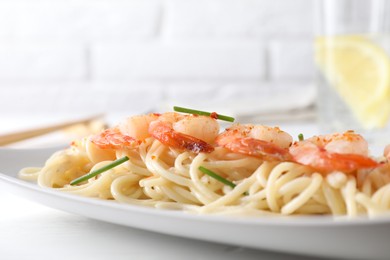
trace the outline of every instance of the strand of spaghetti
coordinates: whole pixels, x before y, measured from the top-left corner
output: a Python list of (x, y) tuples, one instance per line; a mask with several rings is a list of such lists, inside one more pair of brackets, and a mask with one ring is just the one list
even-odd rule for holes
[[(121, 165), (111, 169), (101, 174), (99, 178), (93, 179), (89, 179), (88, 182), (82, 185), (74, 186), (68, 185), (64, 187), (58, 189), (65, 191), (75, 194), (91, 197), (98, 197), (104, 199), (112, 199), (111, 186), (112, 182), (117, 178), (123, 176), (134, 175), (127, 171), (126, 168)], [(109, 164), (111, 161), (104, 161), (97, 164), (95, 164), (92, 170), (99, 169), (103, 166)], [(139, 180), (141, 178), (134, 174)]]
[(174, 166), (176, 170), (176, 172), (182, 176), (188, 176), (189, 166), (188, 164), (186, 165), (185, 166), (184, 161), (188, 160), (192, 160), (190, 158), (190, 153), (186, 152), (184, 152), (182, 153), (176, 157), (174, 164)]
[(44, 187), (57, 188), (62, 187), (67, 184), (73, 179), (88, 172), (89, 172), (89, 160), (85, 153), (79, 152), (73, 149), (69, 149), (60, 151), (53, 154), (48, 160), (39, 175), (37, 181), (38, 185)]
[(148, 150), (144, 151), (147, 153), (141, 158), (143, 158), (146, 168), (153, 174), (158, 175), (154, 173), (157, 171), (153, 168), (152, 160), (158, 157), (162, 152), (165, 148), (162, 146), (160, 142), (155, 140), (155, 141), (152, 142)]
[(178, 175), (171, 172), (163, 167), (162, 168), (161, 162), (159, 159), (160, 154), (162, 153), (165, 148), (165, 146), (164, 146), (160, 143), (158, 149), (154, 152), (147, 156), (146, 163), (146, 164), (150, 170), (153, 169), (152, 173), (158, 176), (161, 176), (176, 184), (189, 187), (193, 186), (193, 185), (189, 179)]
[[(68, 156), (67, 155), (68, 151), (61, 151), (53, 154), (46, 162), (39, 175), (37, 179), (37, 184), (42, 187), (53, 187), (55, 183), (55, 178), (59, 177), (55, 176), (57, 172), (63, 172), (65, 171), (68, 164), (66, 164), (66, 159), (63, 158)], [(59, 185), (58, 187), (63, 187)]]
[(266, 187), (268, 181), (269, 175), (274, 167), (277, 165), (277, 162), (269, 162), (265, 161), (261, 166), (262, 167), (262, 171), (258, 172), (258, 174), (256, 174), (257, 181), (263, 186), (261, 187)]
[(161, 176), (166, 179), (178, 185), (190, 187), (194, 186), (193, 185), (189, 179), (178, 175), (173, 173), (167, 169), (163, 168), (159, 162), (158, 163), (158, 159), (155, 159), (150, 162), (153, 166), (154, 170), (155, 168), (154, 174), (158, 176)]
[(246, 196), (241, 199), (244, 201), (253, 201), (266, 199), (266, 189), (265, 189), (267, 181), (264, 176), (269, 176), (269, 174), (272, 170), (274, 167), (276, 163), (274, 162), (270, 162), (264, 161), (258, 168), (254, 173), (256, 180), (255, 185), (258, 185), (258, 187), (262, 188), (262, 189), (255, 193), (250, 193), (249, 191), (249, 196)]
[(139, 185), (143, 190), (144, 194), (150, 198), (155, 199), (153, 200), (160, 201), (158, 200), (164, 201), (168, 200), (168, 198), (166, 194), (162, 191), (160, 187), (161, 187), (168, 184), (170, 182), (169, 181), (160, 176), (152, 176), (154, 177), (145, 178), (141, 180), (140, 179)]
[(274, 167), (269, 175), (269, 177), (267, 181), (266, 192), (267, 198), (266, 198), (270, 208), (273, 212), (279, 212), (280, 210), (280, 206), (277, 199), (278, 199), (278, 191), (281, 185), (285, 184), (281, 182), (277, 182), (278, 178), (283, 174), (288, 173), (286, 172), (294, 171), (295, 169), (296, 164), (288, 162), (283, 162)]
[(216, 194), (216, 192), (212, 190), (208, 189), (207, 185), (201, 181), (199, 176), (204, 174), (200, 172), (199, 168), (203, 163), (206, 160), (207, 156), (206, 154), (200, 153), (193, 160), (190, 166), (189, 173), (191, 180), (193, 184), (192, 190), (197, 198), (205, 205), (210, 203), (220, 198), (220, 195)]
[(384, 207), (389, 207), (390, 197), (390, 185), (386, 185), (381, 188), (381, 189), (385, 190), (384, 191), (382, 196), (381, 199), (380, 205)]
[[(183, 177), (181, 177), (176, 174), (171, 173), (170, 171), (163, 168), (158, 162), (156, 161), (161, 162), (156, 159), (159, 157), (154, 157), (156, 158), (152, 160), (153, 167), (156, 171), (156, 173), (173, 182), (179, 185), (185, 186), (189, 188), (192, 192), (192, 194), (190, 193), (186, 193), (187, 199), (186, 197), (185, 202), (194, 201), (199, 204), (199, 200), (195, 198), (199, 197), (199, 192), (195, 191), (194, 193), (194, 183), (190, 181), (190, 179)], [(163, 189), (164, 192), (168, 192), (170, 194), (166, 194), (169, 196), (174, 200), (179, 198), (175, 192), (174, 192), (161, 186), (160, 188)], [(160, 156), (156, 152), (155, 156)], [(180, 199), (183, 200), (183, 198)]]
[[(209, 212), (214, 211), (219, 207), (226, 205), (233, 204), (238, 201), (249, 188), (256, 180), (256, 173), (253, 174), (253, 175), (246, 179), (245, 179), (234, 188), (229, 193), (215, 201), (210, 203), (202, 208), (200, 209), (201, 213)], [(258, 171), (260, 168), (259, 166)]]
[(336, 190), (330, 186), (329, 185), (325, 180), (322, 185), (322, 190), (328, 205), (333, 215), (342, 215), (346, 213), (346, 210), (345, 203), (342, 196), (340, 192), (340, 190)]
[(169, 184), (169, 180), (166, 179), (161, 176), (149, 176), (151, 177), (144, 178), (139, 181), (139, 186), (141, 187), (145, 187), (149, 186), (149, 187), (165, 185)]
[(355, 196), (355, 200), (366, 209), (367, 213), (372, 217), (377, 216), (384, 212), (386, 210), (382, 208), (377, 204), (373, 203), (371, 199), (366, 195), (363, 193), (357, 193)]
[(110, 192), (110, 187), (112, 183), (112, 179), (109, 175), (105, 175), (93, 181), (89, 182), (78, 189), (73, 189), (72, 186), (68, 186), (63, 188), (58, 188), (61, 190), (66, 191), (73, 194), (76, 194), (88, 197), (95, 197), (103, 199), (111, 199), (112, 197), (111, 190)]
[(139, 186), (138, 184), (140, 177), (136, 175), (130, 174), (131, 175), (126, 174), (128, 175), (123, 175), (116, 178), (115, 179), (111, 184), (110, 189), (112, 194), (114, 198), (117, 197), (124, 196), (134, 198), (136, 199), (142, 196), (142, 190)]
[(35, 181), (37, 180), (39, 175), (40, 175), (40, 171), (43, 169), (40, 167), (25, 167), (27, 168), (23, 168), (19, 173), (19, 177), (24, 180), (31, 181)]
[[(292, 163), (290, 166), (286, 165), (284, 165), (290, 167), (290, 169), (283, 172), (283, 174), (279, 176), (275, 182), (275, 187), (279, 187), (278, 188), (282, 186), (286, 183), (290, 182), (290, 181), (295, 179), (299, 176), (301, 176), (304, 174), (311, 174), (312, 172), (313, 171), (309, 168), (308, 167)], [(265, 174), (263, 174), (257, 179), (262, 179), (261, 177), (262, 175), (264, 179)], [(262, 180), (260, 180), (264, 183), (266, 181)]]
[(121, 165), (124, 167), (130, 172), (143, 176), (149, 176), (152, 174), (151, 173), (147, 168), (144, 162), (141, 158), (138, 151), (131, 151), (131, 153), (127, 152), (129, 151), (126, 151), (122, 152), (117, 152), (116, 154), (116, 158), (120, 158), (127, 157), (129, 158), (129, 160)]
[(246, 204), (245, 205), (246, 207), (255, 209), (264, 210), (269, 210), (268, 204), (267, 203), (265, 199), (263, 200), (252, 200)]
[(152, 145), (154, 144), (154, 138), (150, 137), (148, 138), (146, 138), (139, 146), (137, 150), (139, 154), (141, 160), (144, 162), (146, 161), (146, 157), (148, 153), (148, 151), (152, 149)]
[(197, 199), (191, 194), (184, 194), (183, 191), (179, 192), (179, 190), (175, 189), (174, 185), (165, 185), (167, 186), (162, 186), (160, 187), (163, 192), (167, 195), (170, 200), (181, 203), (186, 204), (196, 203), (197, 204), (199, 203)]
[(136, 174), (141, 176), (145, 176), (147, 177), (151, 175), (151, 172), (146, 169), (148, 168), (140, 167), (138, 166), (131, 161), (129, 160), (127, 164), (129, 173), (130, 172), (132, 172)]
[(345, 186), (341, 189), (345, 202), (348, 216), (351, 217), (357, 216), (357, 207), (355, 199), (356, 189), (356, 179), (352, 177), (349, 177), (347, 182)]
[(132, 176), (121, 176), (113, 181), (111, 185), (111, 191), (113, 196), (116, 200), (120, 202), (127, 203), (135, 205), (149, 206), (153, 206), (157, 203), (154, 200), (150, 199), (142, 199), (134, 198), (131, 196), (125, 195), (122, 193), (123, 187), (129, 184), (129, 183), (132, 184), (136, 183), (136, 179)]
[[(315, 193), (312, 198), (315, 202), (322, 205), (326, 205), (328, 207), (327, 201), (325, 197), (323, 192), (322, 187), (323, 183), (321, 186), (321, 189), (317, 190), (319, 191)], [(325, 183), (325, 180), (322, 182)]]
[(332, 188), (339, 189), (344, 186), (347, 182), (348, 178), (346, 174), (338, 171), (334, 172), (333, 172), (326, 175), (326, 181)]
[(254, 183), (249, 189), (247, 193), (249, 194), (247, 195), (252, 195), (258, 192), (263, 190), (264, 187), (257, 181), (257, 178), (255, 183), (254, 181)]
[(329, 214), (330, 212), (330, 208), (325, 205), (318, 204), (315, 204), (311, 205), (304, 205), (297, 209), (294, 213), (303, 214)]
[(382, 187), (373, 194), (372, 199), (373, 202), (384, 207), (388, 208), (390, 204), (390, 184), (388, 184)]
[(249, 194), (249, 196), (246, 196), (242, 198), (242, 201), (247, 202), (255, 201), (260, 200), (265, 200), (266, 198), (266, 190), (265, 189), (258, 191), (259, 192), (253, 194)]
[(222, 169), (230, 169), (233, 167), (250, 167), (251, 165), (255, 165), (259, 166), (262, 162), (262, 161), (256, 158), (239, 158), (241, 159), (231, 160), (222, 160), (205, 162), (203, 165), (206, 168), (211, 169), (215, 168)]
[(180, 195), (184, 198), (186, 198), (186, 200), (190, 201), (190, 203), (194, 204), (198, 204), (198, 205), (202, 204), (200, 202), (188, 188), (184, 188), (179, 186), (173, 186), (172, 188), (176, 193)]
[[(152, 155), (148, 156), (148, 158), (149, 161), (156, 162), (160, 165), (159, 166), (165, 169), (169, 169), (172, 168), (172, 163), (171, 165), (172, 158), (176, 155), (171, 155), (170, 152), (171, 149), (167, 149), (163, 144), (159, 143), (157, 147), (159, 147), (154, 151), (153, 155), (151, 152), (150, 154)], [(150, 168), (153, 168), (153, 164), (152, 167)]]
[(290, 202), (293, 198), (295, 196), (301, 192), (309, 186), (312, 178), (303, 176), (292, 180), (288, 182), (281, 187), (278, 192), (278, 195), (282, 197), (282, 200), (284, 205)]
[(298, 196), (293, 199), (287, 204), (284, 205), (281, 210), (281, 213), (285, 215), (291, 214), (306, 203), (320, 187), (323, 179), (321, 175), (315, 172), (312, 176), (312, 180), (309, 186), (301, 192)]

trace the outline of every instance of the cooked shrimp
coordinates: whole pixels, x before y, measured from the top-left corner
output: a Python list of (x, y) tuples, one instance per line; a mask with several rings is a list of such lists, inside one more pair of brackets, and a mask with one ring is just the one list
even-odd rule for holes
[(219, 125), (215, 119), (209, 116), (191, 115), (184, 115), (172, 112), (170, 113), (166, 113), (162, 115), (156, 120), (150, 123), (149, 130), (150, 135), (151, 135), (165, 145), (176, 148), (189, 150), (196, 153), (203, 152), (210, 152), (214, 149), (211, 143), (213, 143), (219, 132)]
[(139, 115), (130, 117), (116, 127), (107, 129), (97, 135), (91, 137), (89, 140), (91, 142), (101, 149), (118, 149), (133, 148), (138, 146), (145, 139), (150, 136), (148, 132), (148, 128), (150, 123), (158, 118), (160, 114), (150, 114), (146, 115)]
[(390, 159), (390, 144), (388, 145), (384, 148), (383, 156), (386, 157), (389, 161)]
[(90, 141), (102, 149), (116, 149), (131, 148), (136, 146), (140, 144), (140, 140), (134, 138), (130, 136), (123, 133), (117, 127), (115, 128), (110, 128), (105, 130), (99, 134), (91, 137)]
[(120, 132), (133, 138), (139, 140), (144, 140), (150, 136), (148, 129), (151, 122), (157, 120), (161, 115), (162, 114), (153, 113), (146, 115), (139, 115), (130, 117), (120, 124), (119, 127)]
[(217, 137), (216, 142), (217, 144), (226, 148), (234, 152), (258, 157), (267, 160), (275, 160), (282, 161), (289, 160), (290, 156), (287, 148), (292, 144), (293, 137), (277, 127), (271, 127), (260, 125), (238, 125), (231, 127)]
[(304, 165), (310, 166), (315, 169), (324, 172), (340, 171), (348, 173), (360, 169), (377, 167), (380, 164), (368, 157), (368, 143), (361, 135), (357, 134), (353, 131), (348, 131), (344, 133), (338, 133), (327, 135), (315, 136), (299, 142), (294, 143), (290, 149), (290, 153), (292, 154), (294, 161)]

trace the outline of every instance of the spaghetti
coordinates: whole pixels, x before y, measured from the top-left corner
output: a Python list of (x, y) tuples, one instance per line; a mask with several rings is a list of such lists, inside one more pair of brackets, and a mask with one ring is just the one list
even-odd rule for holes
[[(292, 141), (286, 133), (277, 128), (236, 125), (221, 134), (215, 125), (215, 119), (210, 117), (168, 113), (161, 115), (156, 114), (129, 118), (126, 123), (114, 128), (117, 135), (114, 139), (106, 140), (107, 133), (87, 138), (73, 143), (70, 148), (57, 152), (50, 157), (42, 168), (23, 168), (19, 174), (21, 178), (37, 181), (39, 185), (78, 195), (158, 208), (180, 210), (202, 214), (260, 216), (265, 215), (324, 214), (356, 216), (364, 214), (375, 216), (390, 209), (390, 165), (385, 158), (381, 158), (382, 162), (369, 158), (369, 164), (364, 166), (355, 163), (353, 168), (331, 169), (331, 162), (326, 162), (326, 169), (316, 167), (315, 162), (305, 163), (302, 155), (298, 156), (291, 149), (313, 140), (307, 139), (291, 145)], [(125, 156), (129, 159), (77, 185), (70, 185), (71, 181), (90, 172), (95, 171)], [(235, 186), (230, 186), (200, 171), (201, 166), (232, 182)], [(329, 147), (329, 154), (338, 154), (337, 160), (345, 159), (340, 151), (333, 153)], [(256, 153), (248, 154), (246, 149), (257, 149)], [(220, 139), (229, 135), (229, 142)], [(324, 147), (339, 135), (334, 135)], [(139, 133), (144, 134), (143, 138), (139, 138)], [(158, 133), (152, 131), (159, 128)]]

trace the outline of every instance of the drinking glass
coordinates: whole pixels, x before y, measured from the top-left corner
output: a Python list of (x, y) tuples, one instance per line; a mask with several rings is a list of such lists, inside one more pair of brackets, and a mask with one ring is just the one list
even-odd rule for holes
[(317, 84), (318, 88), (318, 114), (320, 130), (324, 133), (341, 132), (348, 130), (354, 130), (364, 136), (371, 145), (382, 145), (390, 143), (390, 25), (390, 0), (317, 0), (316, 16), (315, 59), (318, 70)]

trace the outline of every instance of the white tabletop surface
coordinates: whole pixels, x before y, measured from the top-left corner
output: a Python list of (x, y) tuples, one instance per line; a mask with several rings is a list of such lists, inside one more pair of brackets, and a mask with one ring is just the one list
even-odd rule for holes
[(105, 259), (219, 259), (225, 260), (234, 259), (274, 259), (278, 260), (297, 259), (321, 259), (316, 258), (270, 252), (194, 240), (175, 237), (102, 222), (71, 214), (46, 207), (4, 192), (0, 190), (0, 203), (1, 207), (0, 222), (0, 259), (10, 260), (17, 259), (70, 259), (74, 260), (83, 259), (92, 259), (96, 260)]
[[(92, 259), (96, 260), (103, 259), (233, 259), (317, 259), (312, 257), (295, 256), (286, 254), (251, 249), (175, 237), (102, 222), (71, 214), (43, 206), (0, 190), (0, 259), (10, 260), (15, 259)], [(301, 126), (299, 130), (313, 131), (307, 124), (302, 130)], [(296, 127), (292, 126), (293, 135), (297, 131)]]

